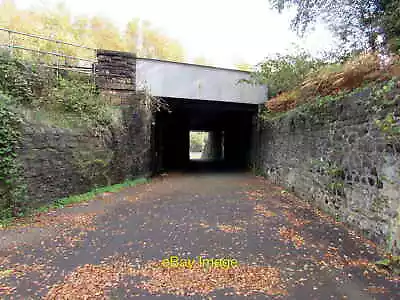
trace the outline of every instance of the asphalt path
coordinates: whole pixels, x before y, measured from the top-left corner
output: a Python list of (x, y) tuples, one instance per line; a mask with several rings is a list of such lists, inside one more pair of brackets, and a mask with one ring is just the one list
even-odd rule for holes
[(41, 214), (12, 227), (0, 231), (0, 299), (7, 299), (262, 299), (400, 299), (399, 279), (375, 267), (374, 262), (382, 258), (373, 243), (279, 187), (262, 178), (246, 173), (209, 173), (191, 174), (175, 173), (157, 177), (149, 183), (126, 189), (120, 192), (103, 194), (88, 202)]

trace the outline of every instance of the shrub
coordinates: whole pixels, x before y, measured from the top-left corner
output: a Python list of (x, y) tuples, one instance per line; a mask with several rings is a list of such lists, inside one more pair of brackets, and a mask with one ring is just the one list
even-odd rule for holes
[(325, 66), (314, 72), (310, 73), (302, 84), (300, 89), (304, 97), (317, 96), (315, 95), (323, 96), (335, 94), (342, 90), (350, 90), (359, 86), (366, 81), (376, 80), (380, 74), (380, 60), (377, 54), (369, 53), (367, 54), (363, 54), (352, 59), (343, 64), (337, 64)]
[(0, 93), (0, 219), (17, 215), (22, 212), (22, 203), (25, 199), (25, 187), (22, 181), (22, 170), (16, 159), (17, 159), (16, 149), (17, 149), (20, 137), (20, 128), (21, 120), (18, 114), (14, 111), (13, 106), (16, 103), (8, 97)]
[(35, 79), (34, 73), (29, 70), (25, 65), (15, 59), (11, 58), (6, 52), (0, 52), (0, 90), (4, 93), (13, 97), (17, 101), (21, 103), (30, 104), (34, 98), (33, 87)]
[(299, 99), (299, 91), (295, 90), (294, 91), (286, 92), (282, 93), (278, 96), (267, 101), (266, 105), (269, 111), (274, 112), (282, 112), (290, 110), (296, 107), (297, 103)]
[(302, 82), (308, 73), (318, 68), (318, 67), (324, 63), (320, 60), (313, 58), (307, 53), (301, 50), (297, 55), (283, 55), (277, 54), (274, 56), (266, 59), (257, 66), (257, 71), (253, 73), (251, 81), (255, 83), (268, 85), (269, 91), (269, 96), (272, 97), (283, 92), (288, 91), (292, 89)]
[(47, 106), (56, 111), (75, 114), (80, 117), (88, 121), (93, 121), (93, 123), (98, 123), (102, 125), (106, 125), (109, 123), (106, 116), (107, 104), (100, 96), (96, 88), (92, 83), (78, 79), (60, 78), (55, 86), (51, 89), (47, 99), (46, 98), (47, 103), (43, 103), (43, 106)]
[(113, 112), (112, 108), (99, 94), (94, 84), (88, 76), (71, 72), (62, 74), (62, 76), (57, 76), (54, 71), (34, 63), (20, 60), (12, 57), (7, 53), (0, 53), (0, 91), (12, 97), (16, 103), (20, 104), (25, 108), (32, 109), (37, 113), (45, 114), (54, 116), (51, 121), (59, 122), (54, 125), (63, 124), (72, 124), (71, 119), (76, 119), (78, 124), (85, 124), (88, 128), (93, 129), (110, 125), (113, 118)]
[(295, 86), (291, 92), (284, 92), (266, 102), (266, 107), (272, 112), (282, 112), (290, 110), (299, 105), (312, 101), (317, 97), (334, 96), (350, 91), (361, 86), (366, 83), (379, 80), (388, 80), (400, 72), (399, 63), (398, 58), (394, 57), (391, 59), (391, 63), (386, 66), (382, 66), (381, 60), (377, 54), (371, 53), (365, 53), (354, 57), (342, 64), (335, 64), (323, 65), (318, 69), (307, 74), (302, 82)]

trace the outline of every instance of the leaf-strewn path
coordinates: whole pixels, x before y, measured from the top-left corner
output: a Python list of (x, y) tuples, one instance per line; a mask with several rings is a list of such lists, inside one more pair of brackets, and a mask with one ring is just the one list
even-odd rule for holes
[[(171, 175), (157, 179), (148, 184), (126, 189), (118, 193), (99, 196), (97, 200), (52, 212), (35, 218), (32, 224), (0, 231), (0, 299), (129, 299), (133, 298), (182, 299), (228, 299), (232, 298), (265, 299), (399, 299), (399, 281), (374, 268), (370, 262), (379, 259), (374, 244), (361, 238), (326, 216), (313, 209), (280, 188), (263, 179), (247, 174), (229, 174)], [(238, 260), (239, 266), (230, 269), (178, 268), (163, 268), (159, 262), (170, 255), (176, 255), (182, 258), (232, 258)]]

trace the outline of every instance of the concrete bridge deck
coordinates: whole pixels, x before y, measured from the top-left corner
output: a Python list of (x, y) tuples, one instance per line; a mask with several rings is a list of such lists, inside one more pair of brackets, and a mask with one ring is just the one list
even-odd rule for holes
[(267, 95), (267, 87), (260, 85), (253, 85), (245, 83), (239, 83), (239, 79), (250, 79), (250, 72), (229, 69), (166, 61), (154, 59), (142, 58), (136, 58), (136, 86), (140, 88), (144, 86), (148, 88), (152, 95), (162, 97), (203, 100), (237, 103), (260, 104), (266, 101)]

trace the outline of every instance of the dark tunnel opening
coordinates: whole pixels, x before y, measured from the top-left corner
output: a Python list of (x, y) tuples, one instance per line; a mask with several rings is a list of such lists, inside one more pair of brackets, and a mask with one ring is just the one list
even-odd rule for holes
[[(169, 111), (164, 110), (156, 113), (155, 124), (153, 131), (153, 173), (157, 173), (173, 171), (243, 171), (248, 169), (250, 165), (250, 158), (253, 119), (257, 111), (257, 105), (215, 101), (193, 100), (167, 98), (163, 100), (168, 104)], [(207, 132), (208, 142), (205, 146), (203, 159), (190, 159), (190, 132)]]

